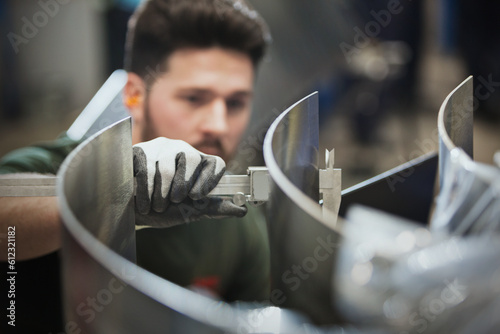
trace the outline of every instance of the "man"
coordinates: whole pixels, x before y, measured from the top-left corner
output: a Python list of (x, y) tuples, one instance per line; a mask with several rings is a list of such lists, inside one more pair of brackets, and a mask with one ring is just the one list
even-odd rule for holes
[[(143, 229), (137, 232), (137, 253), (139, 265), (178, 284), (194, 288), (227, 300), (263, 300), (267, 298), (269, 283), (269, 265), (266, 229), (256, 211), (252, 210), (242, 219), (228, 218), (215, 221), (200, 221), (184, 224), (207, 215), (213, 217), (246, 215), (246, 208), (215, 199), (207, 200), (204, 196), (216, 185), (224, 170), (224, 161), (231, 159), (249, 120), (255, 72), (269, 38), (262, 19), (242, 1), (210, 0), (153, 0), (145, 2), (136, 12), (129, 23), (126, 51), (126, 68), (129, 73), (123, 99), (133, 119), (132, 139), (134, 144), (134, 171), (137, 180), (136, 221), (142, 224), (157, 226), (174, 226), (167, 229)], [(0, 226), (5, 232), (8, 225), (15, 225), (17, 232), (17, 259), (45, 259), (60, 247), (60, 226), (55, 198), (0, 198)], [(27, 172), (56, 173), (63, 159), (77, 145), (64, 136), (53, 143), (23, 149), (6, 156), (0, 163), (0, 173)], [(206, 200), (202, 212), (198, 215), (178, 211), (178, 204), (191, 205), (201, 199)]]

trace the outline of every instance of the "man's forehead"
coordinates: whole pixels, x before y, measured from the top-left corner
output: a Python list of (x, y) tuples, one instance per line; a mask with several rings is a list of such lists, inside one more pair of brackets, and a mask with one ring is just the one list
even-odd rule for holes
[(205, 91), (222, 90), (227, 93), (243, 95), (251, 95), (253, 90), (254, 73), (253, 72), (253, 65), (249, 57), (241, 53), (229, 50), (218, 48), (211, 48), (207, 49), (182, 49), (175, 52), (167, 59), (165, 68), (157, 78), (159, 81), (174, 87), (178, 90), (187, 90), (198, 91), (202, 93)]
[[(178, 93), (194, 94), (205, 95), (212, 95), (216, 93), (212, 87), (202, 87), (195, 84), (191, 85), (180, 86), (176, 89)], [(235, 89), (230, 92), (231, 97), (236, 97), (247, 98), (253, 96), (253, 89)]]
[[(167, 73), (177, 69), (187, 67), (187, 69), (195, 70), (200, 69), (221, 69), (235, 67), (245, 67), (250, 71), (254, 71), (254, 66), (249, 55), (235, 50), (218, 47), (211, 47), (209, 48), (182, 48), (175, 51), (166, 59), (163, 65), (165, 72)], [(197, 68), (191, 68), (194, 64)]]

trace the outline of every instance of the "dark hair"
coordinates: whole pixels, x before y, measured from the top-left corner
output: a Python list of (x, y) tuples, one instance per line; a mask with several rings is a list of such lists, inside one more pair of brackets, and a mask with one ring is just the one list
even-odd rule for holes
[(168, 57), (175, 51), (181, 48), (188, 47), (206, 48), (216, 46), (242, 52), (250, 57), (254, 66), (258, 65), (271, 38), (266, 25), (260, 15), (242, 0), (147, 0), (136, 11), (129, 22), (125, 55), (125, 69), (142, 77), (143, 79), (151, 75), (151, 71), (156, 71), (165, 64)]

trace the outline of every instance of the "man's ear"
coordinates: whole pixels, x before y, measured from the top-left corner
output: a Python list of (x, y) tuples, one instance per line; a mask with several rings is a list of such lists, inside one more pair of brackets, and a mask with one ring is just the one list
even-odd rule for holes
[(134, 73), (129, 72), (128, 75), (127, 82), (124, 89), (123, 100), (124, 105), (126, 106), (135, 124), (142, 124), (144, 117), (144, 108), (146, 88), (143, 80), (141, 77)]

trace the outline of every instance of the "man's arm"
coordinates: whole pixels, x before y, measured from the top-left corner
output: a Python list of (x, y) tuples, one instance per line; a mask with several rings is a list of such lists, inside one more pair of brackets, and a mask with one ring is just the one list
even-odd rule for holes
[[(221, 158), (205, 155), (184, 142), (171, 140), (166, 138), (158, 138), (148, 142), (134, 145), (134, 172), (137, 181), (136, 214), (136, 224), (141, 225), (167, 227), (208, 217), (245, 216), (247, 209), (234, 204), (229, 200), (218, 198), (207, 198), (206, 196), (217, 184), (224, 172), (225, 165)], [(58, 215), (57, 201), (55, 197), (0, 197), (0, 261), (7, 260), (7, 234), (10, 225), (16, 228), (16, 260), (28, 259), (44, 255), (59, 249), (61, 242), (61, 226)], [(0, 161), (0, 174), (9, 174), (23, 177), (23, 173), (44, 173), (55, 174), (62, 162), (76, 142), (62, 143), (22, 149), (14, 152)]]
[[(8, 257), (8, 226), (15, 227), (15, 238), (16, 260), (24, 260), (34, 258), (48, 254), (60, 248), (61, 244), (61, 234), (56, 197), (0, 197), (0, 261), (5, 261)], [(0, 174), (7, 174), (14, 178), (16, 174), (22, 177), (23, 173), (47, 175), (55, 175), (64, 159), (79, 143), (62, 134), (59, 138), (53, 141), (41, 143), (15, 150), (2, 157), (0, 161)]]
[(8, 245), (7, 238), (9, 226), (15, 227), (15, 256), (16, 260), (24, 260), (33, 258), (48, 254), (60, 248), (61, 244), (61, 226), (58, 214), (57, 197), (0, 197), (0, 261), (6, 261), (8, 257)]

